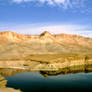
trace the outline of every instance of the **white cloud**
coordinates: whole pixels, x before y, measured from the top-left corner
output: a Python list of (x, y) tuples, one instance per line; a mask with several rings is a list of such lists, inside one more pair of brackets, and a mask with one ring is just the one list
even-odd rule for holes
[[(43, 23), (38, 23), (34, 24), (25, 24), (11, 25), (6, 25), (8, 24), (4, 25), (6, 24), (0, 26), (0, 31), (4, 31), (2, 30), (7, 31), (8, 30), (13, 31), (19, 33), (27, 34), (38, 35), (45, 31), (47, 31), (53, 34), (63, 33), (68, 34), (74, 34), (83, 36), (92, 38), (92, 32), (91, 28), (92, 29), (91, 26), (80, 25), (76, 25), (70, 24), (71, 25), (67, 24), (60, 24), (54, 25), (56, 24), (52, 25), (47, 25)], [(90, 30), (88, 30), (89, 28), (90, 28)]]
[(67, 1), (70, 1), (68, 0), (12, 0), (12, 1), (17, 3), (22, 2), (35, 2), (46, 3), (46, 2), (50, 4), (51, 3), (56, 4), (54, 3), (58, 4), (63, 3)]
[(11, 0), (16, 3), (20, 3), (24, 1), (22, 0)]
[(48, 31), (53, 34), (63, 33), (68, 34), (72, 34), (79, 35), (87, 37), (91, 37), (92, 39), (92, 31), (87, 29), (90, 28), (88, 26), (74, 25), (56, 25), (52, 26), (46, 26), (35, 28), (30, 28), (26, 30), (29, 32), (29, 35), (31, 31), (32, 34), (37, 34), (38, 31), (39, 35), (41, 33), (44, 31)]
[[(28, 2), (33, 3), (31, 2), (40, 3), (51, 5), (55, 5), (62, 6), (64, 8), (70, 7), (74, 6), (74, 8), (76, 4), (77, 6), (78, 7), (82, 4), (80, 3), (86, 0), (10, 0), (15, 3), (19, 3), (26, 2), (27, 3)], [(77, 5), (77, 4), (78, 4), (79, 5)]]
[(30, 34), (35, 35), (40, 34), (45, 31), (47, 31), (53, 34), (63, 33), (68, 34), (74, 34), (83, 36), (90, 37), (92, 38), (92, 30), (88, 30), (89, 26), (75, 25), (57, 25), (43, 26), (45, 25), (39, 26), (42, 24), (23, 24), (25, 25), (21, 24), (23, 25), (15, 25), (17, 26), (13, 25), (15, 26), (12, 25), (12, 27), (8, 25), (8, 29), (6, 26), (6, 28), (4, 27), (2, 28), (0, 28), (0, 30), (3, 30), (3, 29), (4, 28), (5, 31), (6, 30), (10, 29), (9, 30), (19, 33), (28, 34)]

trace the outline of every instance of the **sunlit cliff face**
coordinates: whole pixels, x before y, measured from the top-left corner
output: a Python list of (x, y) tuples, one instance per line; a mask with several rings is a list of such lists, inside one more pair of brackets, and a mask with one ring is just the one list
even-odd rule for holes
[(27, 37), (25, 35), (19, 34), (13, 32), (7, 31), (3, 32), (0, 32), (0, 37), (4, 39), (2, 40), (5, 40), (15, 42), (19, 42), (27, 40)]
[(68, 34), (51, 34), (47, 31), (44, 32), (40, 35), (27, 35), (19, 34), (14, 32), (8, 31), (4, 31), (6, 32), (0, 32), (0, 39), (3, 40), (9, 41), (12, 42), (24, 42), (28, 41), (26, 42), (31, 41), (40, 41), (38, 42), (42, 41), (43, 43), (46, 42), (60, 42), (58, 43), (62, 42), (60, 43), (64, 42), (62, 43), (72, 44), (85, 45), (89, 45), (87, 44), (92, 43), (92, 39), (89, 39), (81, 36)]
[(92, 39), (90, 38), (88, 38), (76, 35), (66, 34), (52, 34), (47, 31), (46, 31), (39, 35), (25, 35), (16, 33), (14, 32), (6, 31), (4, 32), (0, 32), (0, 49), (1, 47), (0, 54), (0, 59), (4, 59), (11, 58), (16, 59), (14, 58), (20, 59), (18, 58), (23, 58), (30, 55), (31, 54), (56, 54), (71, 53), (88, 54), (92, 53)]

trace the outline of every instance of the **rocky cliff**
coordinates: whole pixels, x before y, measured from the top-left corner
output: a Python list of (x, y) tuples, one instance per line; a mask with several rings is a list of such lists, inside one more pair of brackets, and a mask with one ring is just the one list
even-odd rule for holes
[(3, 31), (5, 32), (0, 32), (0, 59), (20, 59), (25, 57), (31, 54), (56, 54), (71, 53), (88, 54), (92, 54), (92, 39), (90, 38), (82, 37), (82, 36), (67, 34), (52, 34), (46, 31), (44, 32), (40, 35), (26, 35), (20, 34), (13, 32), (7, 31)]

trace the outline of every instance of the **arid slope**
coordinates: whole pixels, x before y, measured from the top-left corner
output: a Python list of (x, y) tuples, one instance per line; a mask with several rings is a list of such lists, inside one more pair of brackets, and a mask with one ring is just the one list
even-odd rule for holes
[(0, 57), (1, 61), (3, 59), (20, 59), (25, 58), (25, 57), (30, 55), (31, 54), (61, 54), (65, 53), (69, 54), (72, 53), (77, 54), (75, 53), (80, 54), (92, 54), (92, 39), (90, 38), (88, 38), (76, 35), (64, 34), (50, 34), (50, 33), (46, 31), (44, 32), (40, 35), (27, 35), (19, 34), (14, 32), (8, 31), (3, 31), (5, 32), (0, 32)]

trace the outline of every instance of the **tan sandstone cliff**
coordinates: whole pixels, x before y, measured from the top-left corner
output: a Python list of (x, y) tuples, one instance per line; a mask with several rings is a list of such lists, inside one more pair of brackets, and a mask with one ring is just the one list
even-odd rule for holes
[(71, 53), (92, 54), (92, 39), (90, 38), (88, 38), (76, 35), (66, 34), (52, 34), (46, 31), (44, 32), (40, 35), (26, 35), (20, 34), (13, 32), (7, 31), (3, 31), (5, 32), (0, 32), (0, 59), (20, 59), (25, 57), (31, 54), (54, 54)]

